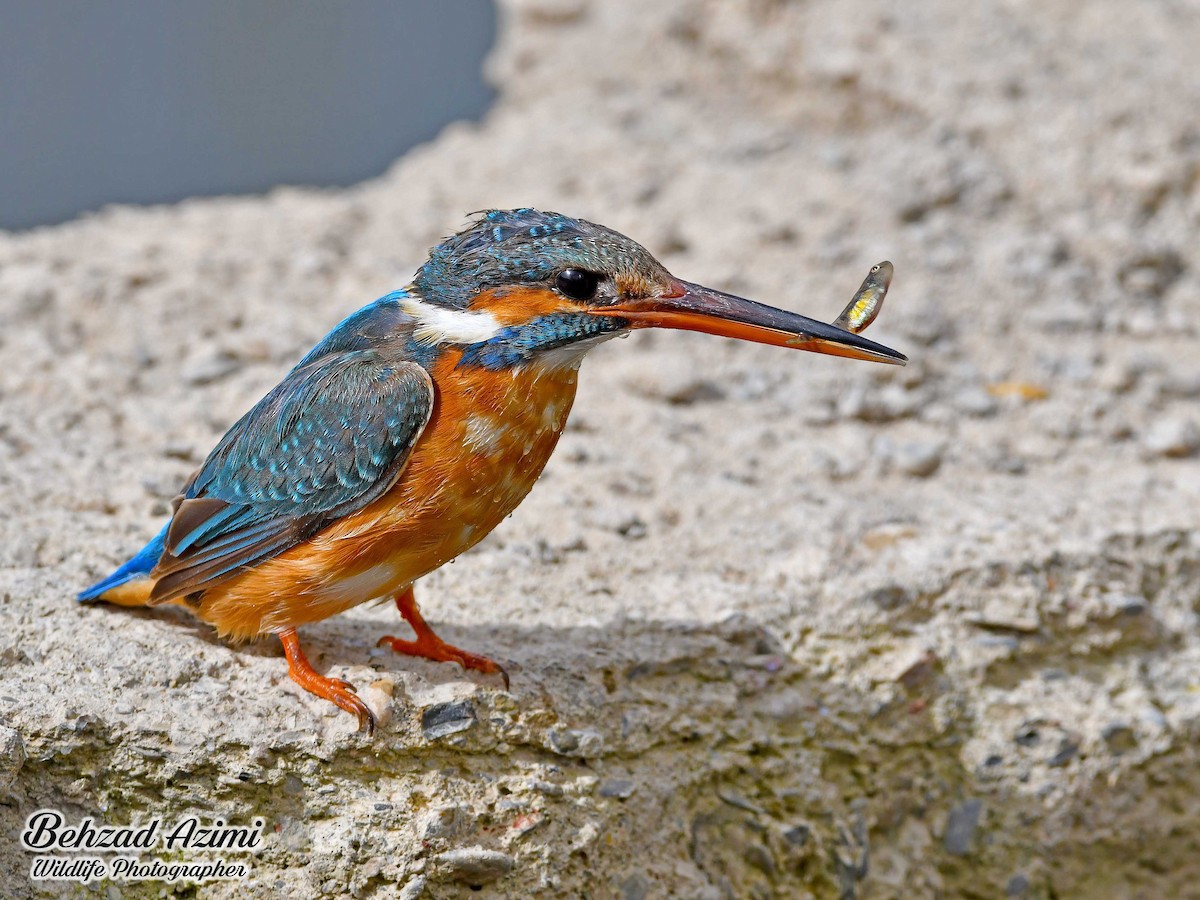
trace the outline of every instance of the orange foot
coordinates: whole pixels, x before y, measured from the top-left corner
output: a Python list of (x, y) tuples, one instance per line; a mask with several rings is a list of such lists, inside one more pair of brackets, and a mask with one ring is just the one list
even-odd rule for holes
[(369, 737), (373, 734), (376, 724), (375, 716), (362, 700), (357, 696), (355, 687), (345, 680), (321, 676), (315, 671), (302, 652), (295, 629), (291, 628), (278, 633), (288, 661), (290, 677), (304, 689), (317, 696), (331, 701), (344, 710), (357, 716), (360, 731), (365, 731)]
[(417, 635), (415, 640), (404, 640), (385, 635), (378, 641), (377, 646), (390, 646), (392, 650), (399, 653), (421, 657), (436, 661), (446, 661), (457, 662), (466, 669), (473, 669), (488, 674), (499, 673), (507, 691), (510, 686), (510, 679), (504, 668), (491, 659), (462, 650), (443, 641), (424, 620), (415, 601), (413, 590), (411, 586), (395, 598), (395, 602), (400, 613)]

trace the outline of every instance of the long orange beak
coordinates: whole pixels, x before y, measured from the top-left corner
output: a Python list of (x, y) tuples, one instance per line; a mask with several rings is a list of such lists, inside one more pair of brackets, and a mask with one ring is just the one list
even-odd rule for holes
[(592, 314), (617, 316), (629, 320), (634, 327), (660, 327), (697, 331), (726, 337), (850, 358), (900, 365), (907, 363), (907, 357), (894, 350), (837, 327), (710, 288), (677, 280), (672, 290), (662, 296), (628, 301), (615, 305), (588, 309)]

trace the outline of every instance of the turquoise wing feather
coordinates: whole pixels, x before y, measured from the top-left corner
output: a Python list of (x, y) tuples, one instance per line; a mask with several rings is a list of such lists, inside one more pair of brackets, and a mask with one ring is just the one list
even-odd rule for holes
[(151, 575), (157, 579), (150, 602), (157, 603), (202, 591), (311, 537), (330, 522), (364, 507), (393, 486), (432, 412), (433, 388), (428, 373), (418, 364), (367, 348), (341, 350), (314, 359), (312, 354), (230, 429), (183, 491), (166, 534), (163, 554)]

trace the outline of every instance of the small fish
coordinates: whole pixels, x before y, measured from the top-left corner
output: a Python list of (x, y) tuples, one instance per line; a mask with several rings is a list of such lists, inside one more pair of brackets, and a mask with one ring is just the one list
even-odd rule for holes
[(861, 333), (875, 320), (881, 308), (892, 279), (894, 268), (891, 262), (885, 260), (871, 268), (860, 288), (843, 312), (832, 324), (837, 327), (855, 334)]

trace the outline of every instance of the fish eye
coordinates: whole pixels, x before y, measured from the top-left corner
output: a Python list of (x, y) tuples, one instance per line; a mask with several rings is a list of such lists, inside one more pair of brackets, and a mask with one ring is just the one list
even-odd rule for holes
[(578, 301), (584, 301), (592, 298), (596, 293), (600, 279), (599, 274), (580, 268), (573, 267), (565, 269), (558, 273), (555, 280), (555, 288), (567, 298)]

